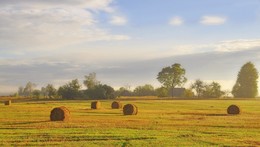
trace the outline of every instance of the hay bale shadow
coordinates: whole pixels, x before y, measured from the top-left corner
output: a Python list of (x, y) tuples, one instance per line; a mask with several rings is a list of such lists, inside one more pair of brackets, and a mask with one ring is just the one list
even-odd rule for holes
[(50, 120), (46, 120), (44, 121), (31, 121), (25, 122), (11, 123), (14, 125), (21, 125), (30, 124), (34, 124), (41, 123), (50, 122)]
[(208, 114), (205, 116), (228, 116), (228, 114)]
[(209, 113), (196, 113), (190, 112), (186, 112), (184, 113), (179, 113), (182, 115), (192, 115), (201, 116), (205, 116)]
[(224, 114), (220, 113), (222, 114), (210, 113), (181, 113), (181, 115), (189, 115), (202, 116), (228, 116), (228, 114)]

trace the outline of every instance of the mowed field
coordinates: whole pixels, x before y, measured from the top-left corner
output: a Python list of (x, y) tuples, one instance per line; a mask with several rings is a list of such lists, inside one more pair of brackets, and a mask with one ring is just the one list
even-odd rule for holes
[[(122, 101), (123, 104), (131, 103), (136, 105), (139, 110), (138, 115), (126, 116), (122, 115), (122, 110), (111, 109), (111, 105), (112, 101), (101, 101), (103, 109), (97, 110), (91, 110), (90, 105), (91, 101), (78, 100), (76, 101), (37, 101), (13, 103), (11, 106), (0, 105), (0, 146), (33, 146), (37, 145), (56, 146), (152, 146), (246, 146), (260, 146), (260, 100), (136, 100)], [(66, 106), (71, 112), (71, 120), (68, 122), (53, 122), (49, 121), (50, 112), (53, 108), (60, 106)], [(242, 110), (242, 114), (238, 115), (227, 115), (226, 112), (227, 107), (232, 104), (239, 105)]]

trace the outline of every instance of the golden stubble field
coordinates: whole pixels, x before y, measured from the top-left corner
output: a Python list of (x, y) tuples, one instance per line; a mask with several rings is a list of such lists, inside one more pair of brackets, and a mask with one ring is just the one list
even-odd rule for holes
[[(138, 108), (138, 115), (123, 116), (122, 109), (111, 109), (112, 100), (101, 101), (103, 107), (98, 110), (90, 110), (90, 100), (76, 100), (74, 101), (32, 101), (12, 103), (10, 106), (0, 105), (0, 145), (3, 146), (100, 146), (260, 146), (260, 100), (125, 100), (121, 102), (124, 104), (135, 104)], [(51, 122), (49, 116), (52, 109), (60, 106), (65, 106), (71, 111), (71, 120), (68, 122)], [(241, 115), (227, 115), (226, 108), (232, 104), (239, 105), (242, 111)]]

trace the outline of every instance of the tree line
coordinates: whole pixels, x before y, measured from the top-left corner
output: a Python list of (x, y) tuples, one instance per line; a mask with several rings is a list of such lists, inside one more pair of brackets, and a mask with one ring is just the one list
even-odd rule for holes
[[(255, 66), (252, 62), (246, 62), (241, 68), (237, 76), (237, 79), (235, 84), (232, 89), (231, 93), (232, 93), (234, 97), (239, 98), (253, 98), (257, 96), (258, 94), (258, 72)], [(171, 66), (169, 66), (164, 68), (158, 73), (157, 78), (160, 83), (167, 89), (171, 89), (173, 92), (173, 89), (177, 86), (182, 86), (187, 82), (187, 78), (185, 77), (186, 69), (182, 68), (180, 64), (176, 63)], [(229, 91), (222, 91), (221, 89), (221, 85), (218, 83), (213, 81), (213, 82), (208, 84), (199, 79), (198, 79), (192, 84), (191, 84), (190, 88), (185, 91), (187, 97), (192, 94), (192, 90), (196, 90), (196, 96), (199, 98), (216, 98), (221, 97), (224, 95), (228, 95)]]
[[(121, 87), (117, 90), (107, 84), (103, 84), (99, 81), (97, 79), (96, 73), (93, 72), (88, 75), (84, 76), (83, 85), (85, 85), (86, 89), (82, 89), (82, 85), (78, 79), (74, 79), (67, 83), (61, 86), (57, 90), (52, 84), (48, 84), (40, 89), (36, 89), (36, 84), (29, 82), (23, 87), (22, 86), (18, 88), (17, 96), (21, 96), (33, 98), (45, 98), (52, 99), (56, 98), (67, 99), (113, 99), (117, 97), (126, 96), (148, 96), (169, 97), (174, 95), (174, 90), (177, 87), (182, 87), (187, 82), (187, 78), (185, 76), (186, 70), (178, 62), (170, 66), (165, 67), (159, 72), (157, 76), (157, 80), (162, 84), (160, 88), (155, 88), (150, 84), (146, 84), (141, 86), (137, 86), (134, 90), (130, 90), (130, 86)], [(195, 80), (188, 88), (184, 90), (180, 97), (189, 98), (195, 97), (200, 98), (217, 98), (227, 96), (232, 93), (234, 97), (252, 98), (257, 96), (258, 92), (257, 82), (258, 76), (258, 72), (253, 63), (252, 62), (248, 62), (242, 66), (238, 74), (236, 83), (233, 87), (232, 91), (222, 91), (219, 83), (214, 81), (210, 83), (205, 82), (199, 79)]]

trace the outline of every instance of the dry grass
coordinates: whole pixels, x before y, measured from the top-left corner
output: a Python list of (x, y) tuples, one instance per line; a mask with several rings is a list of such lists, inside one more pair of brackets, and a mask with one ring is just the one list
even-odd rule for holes
[[(95, 146), (259, 146), (260, 142), (260, 108), (259, 110), (260, 101), (256, 100), (157, 100), (137, 100), (133, 101), (124, 101), (124, 103), (133, 103), (137, 105), (139, 109), (138, 115), (123, 115), (121, 109), (111, 109), (111, 101), (101, 101), (102, 105), (102, 109), (96, 110), (86, 109), (86, 103), (90, 103), (90, 101), (56, 101), (34, 102), (13, 103), (11, 107), (0, 106), (0, 145), (3, 146)], [(49, 121), (49, 116), (50, 108), (62, 106), (61, 105), (65, 106), (70, 110), (70, 114), (72, 118), (69, 122)], [(234, 103), (243, 109), (243, 113), (239, 115), (227, 115), (226, 109), (229, 105)]]

